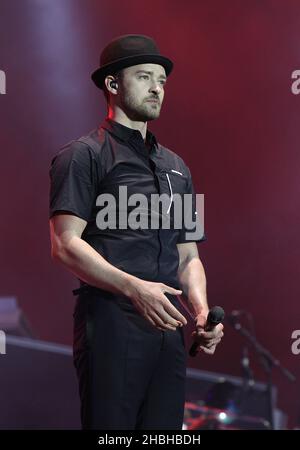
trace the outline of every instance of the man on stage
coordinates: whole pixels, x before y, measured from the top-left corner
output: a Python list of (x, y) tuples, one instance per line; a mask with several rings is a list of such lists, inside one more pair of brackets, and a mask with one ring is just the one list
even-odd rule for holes
[[(77, 297), (74, 315), (74, 361), (79, 381), (82, 425), (84, 429), (182, 429), (185, 397), (186, 357), (183, 327), (188, 322), (179, 310), (178, 296), (182, 294), (195, 319), (195, 338), (203, 352), (213, 354), (223, 335), (221, 323), (211, 332), (203, 331), (208, 311), (205, 273), (199, 258), (196, 241), (204, 240), (183, 225), (180, 229), (174, 228), (176, 196), (194, 195), (191, 173), (180, 157), (160, 144), (147, 128), (147, 122), (159, 118), (166, 84), (173, 67), (172, 61), (160, 53), (153, 39), (142, 35), (125, 35), (112, 40), (101, 53), (100, 66), (92, 75), (93, 82), (104, 92), (108, 106), (107, 117), (98, 129), (67, 144), (51, 162), (50, 225), (53, 258), (62, 264), (80, 280), (81, 287), (75, 291)], [(166, 201), (165, 207), (158, 211), (151, 202), (152, 196), (163, 194)], [(159, 226), (142, 226), (150, 216), (159, 218)], [(136, 215), (136, 197), (145, 199), (146, 205)], [(162, 227), (164, 218), (170, 219), (171, 227)], [(197, 212), (193, 201), (191, 214), (195, 220)], [(136, 226), (138, 214), (141, 226)], [(108, 216), (109, 227), (104, 222)]]

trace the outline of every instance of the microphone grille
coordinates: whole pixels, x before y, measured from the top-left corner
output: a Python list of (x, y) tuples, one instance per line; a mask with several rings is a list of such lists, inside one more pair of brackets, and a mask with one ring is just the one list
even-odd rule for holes
[(218, 306), (214, 306), (209, 312), (207, 319), (207, 321), (213, 324), (217, 324), (223, 321), (224, 317), (225, 317), (225, 313), (222, 307)]

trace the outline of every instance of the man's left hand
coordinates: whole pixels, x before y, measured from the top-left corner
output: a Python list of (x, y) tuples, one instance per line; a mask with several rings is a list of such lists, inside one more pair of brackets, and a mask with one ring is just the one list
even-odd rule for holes
[(195, 342), (200, 343), (196, 351), (201, 351), (201, 350), (210, 355), (214, 354), (216, 347), (219, 343), (224, 335), (223, 330), (224, 326), (220, 323), (211, 331), (205, 331), (206, 318), (207, 317), (201, 314), (198, 314), (195, 319), (196, 325), (196, 330), (192, 334)]

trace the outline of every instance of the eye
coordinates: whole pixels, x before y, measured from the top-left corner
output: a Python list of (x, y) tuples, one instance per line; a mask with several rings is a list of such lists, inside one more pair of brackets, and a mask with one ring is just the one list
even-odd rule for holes
[(147, 75), (143, 75), (139, 76), (139, 79), (144, 78), (142, 79), (147, 79), (150, 77)]

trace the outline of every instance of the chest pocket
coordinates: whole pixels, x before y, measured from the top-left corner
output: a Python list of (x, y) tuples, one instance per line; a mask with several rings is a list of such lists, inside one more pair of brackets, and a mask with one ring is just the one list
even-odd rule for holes
[(166, 213), (169, 214), (171, 210), (172, 205), (174, 202), (174, 194), (182, 196), (183, 194), (187, 193), (187, 180), (188, 182), (187, 176), (183, 173), (171, 168), (165, 168), (161, 170), (159, 176), (160, 194), (167, 194), (169, 197), (169, 202), (168, 207)]
[(180, 172), (174, 169), (166, 168), (161, 170), (160, 174), (161, 188), (161, 193), (166, 193), (170, 195), (177, 193), (179, 194), (183, 194), (187, 192), (187, 182), (188, 180), (186, 175), (182, 172)]

